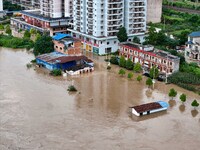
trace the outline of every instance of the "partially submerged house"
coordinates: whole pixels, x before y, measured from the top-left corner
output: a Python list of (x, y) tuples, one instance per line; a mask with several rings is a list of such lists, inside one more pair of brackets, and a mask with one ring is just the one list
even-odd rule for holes
[(52, 37), (53, 39), (54, 47), (55, 51), (68, 55), (82, 55), (82, 49), (81, 51), (82, 46), (81, 41), (72, 37), (70, 36), (72, 35), (61, 33), (57, 33), (56, 35)]
[(147, 115), (153, 113), (163, 111), (168, 109), (169, 105), (167, 102), (161, 101), (157, 101), (159, 102), (154, 102), (140, 105), (131, 107), (131, 111), (134, 115), (139, 116)]
[(43, 54), (36, 57), (36, 61), (39, 66), (42, 66), (50, 70), (59, 69), (63, 70), (64, 71), (68, 70), (69, 71), (71, 69), (80, 67), (81, 69), (83, 66), (87, 67), (92, 70), (90, 72), (94, 70), (93, 66), (93, 62), (85, 56), (81, 55), (82, 56), (68, 56), (64, 54), (57, 52), (53, 52), (51, 53)]

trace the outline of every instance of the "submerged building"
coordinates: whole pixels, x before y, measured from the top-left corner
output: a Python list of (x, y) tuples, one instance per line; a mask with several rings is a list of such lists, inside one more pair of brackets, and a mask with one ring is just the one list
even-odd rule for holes
[(147, 23), (151, 22), (153, 23), (157, 23), (161, 22), (162, 10), (162, 1), (164, 0), (147, 0)]
[(119, 51), (120, 55), (125, 57), (127, 59), (132, 59), (130, 60), (134, 63), (140, 63), (142, 66), (144, 70), (148, 70), (154, 66), (156, 66), (162, 74), (163, 73), (171, 74), (178, 71), (179, 71), (180, 58), (169, 53), (161, 50), (154, 49), (154, 47), (152, 46), (146, 46), (134, 43), (126, 42), (118, 44), (120, 48)]
[(197, 63), (200, 67), (200, 31), (196, 31), (198, 32), (192, 32), (190, 35), (189, 33), (188, 40), (185, 50), (185, 57), (186, 61), (190, 63), (191, 62)]
[(124, 26), (126, 28), (129, 39), (127, 40), (131, 41), (134, 36), (139, 36), (142, 41), (146, 30), (146, 23), (147, 1), (145, 0), (88, 0), (73, 0), (72, 6), (69, 8), (73, 8), (72, 15), (74, 17), (72, 25), (73, 25), (73, 29), (69, 29), (72, 33), (73, 37), (81, 39), (83, 48), (91, 52), (98, 54), (104, 54), (117, 51), (119, 42), (116, 35), (119, 30), (119, 28)]

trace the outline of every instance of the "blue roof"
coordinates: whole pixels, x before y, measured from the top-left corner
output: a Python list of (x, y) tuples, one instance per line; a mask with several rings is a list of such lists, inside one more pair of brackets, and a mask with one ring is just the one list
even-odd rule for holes
[(56, 35), (52, 37), (54, 40), (60, 40), (67, 37), (71, 37), (72, 36), (68, 34), (58, 33)]
[(190, 34), (188, 35), (191, 37), (200, 37), (200, 31), (196, 31), (198, 32), (193, 32)]
[(161, 101), (156, 102), (158, 103), (164, 108), (168, 108), (169, 106), (169, 104), (167, 102)]

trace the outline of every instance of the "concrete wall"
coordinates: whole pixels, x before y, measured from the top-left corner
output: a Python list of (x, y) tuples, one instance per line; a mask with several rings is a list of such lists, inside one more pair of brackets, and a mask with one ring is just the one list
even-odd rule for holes
[(157, 23), (161, 21), (162, 9), (162, 0), (147, 0), (147, 24), (148, 22)]
[(0, 11), (3, 11), (3, 0), (0, 0)]

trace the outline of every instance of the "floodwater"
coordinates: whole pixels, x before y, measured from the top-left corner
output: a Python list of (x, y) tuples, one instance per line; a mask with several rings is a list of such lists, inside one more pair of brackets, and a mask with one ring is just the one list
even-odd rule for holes
[[(24, 50), (16, 50), (0, 48), (0, 149), (3, 150), (103, 150), (179, 150), (198, 150), (200, 147), (200, 107), (195, 110), (189, 105), (193, 99), (200, 100), (200, 96), (173, 85), (166, 85), (157, 82), (153, 91), (147, 89), (145, 85), (145, 78), (140, 84), (134, 79), (131, 81), (124, 77), (120, 77), (117, 73), (119, 67), (113, 66), (110, 71), (106, 71), (106, 64), (102, 58), (94, 57), (95, 61), (95, 72), (71, 78), (67, 77), (55, 78), (48, 75), (48, 73), (40, 68), (35, 68), (27, 69), (25, 65), (34, 58), (32, 54), (28, 53)], [(162, 100), (169, 102), (171, 106), (168, 111), (150, 115), (139, 118), (132, 116), (129, 112), (129, 107), (138, 104), (155, 101)], [(169, 101), (167, 94), (172, 87), (178, 91), (178, 95), (175, 101)], [(185, 105), (178, 101), (178, 97), (182, 93), (188, 94), (188, 100)], [(68, 93), (66, 89), (70, 84), (74, 84), (78, 88), (78, 93)]]

